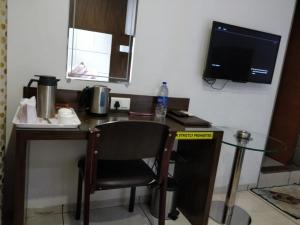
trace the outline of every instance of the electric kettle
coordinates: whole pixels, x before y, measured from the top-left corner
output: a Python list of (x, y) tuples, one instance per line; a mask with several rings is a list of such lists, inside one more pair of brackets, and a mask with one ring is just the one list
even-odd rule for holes
[(88, 109), (90, 113), (95, 114), (100, 116), (104, 116), (109, 112), (110, 102), (109, 94), (111, 89), (105, 86), (100, 85), (96, 85), (91, 88), (87, 87), (82, 91), (80, 99), (80, 105), (87, 108)]
[(40, 78), (38, 79), (31, 79), (28, 84), (27, 86), (30, 87), (33, 82), (37, 82), (37, 116), (46, 119), (51, 118), (55, 116), (55, 95), (57, 87), (57, 82), (60, 80), (53, 76), (36, 75), (35, 76)]

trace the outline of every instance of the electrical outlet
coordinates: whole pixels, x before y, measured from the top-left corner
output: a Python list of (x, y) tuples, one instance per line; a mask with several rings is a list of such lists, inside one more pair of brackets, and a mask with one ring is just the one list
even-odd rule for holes
[(118, 109), (119, 110), (129, 110), (130, 108), (130, 103), (131, 99), (129, 98), (115, 97), (111, 97), (110, 109), (115, 109), (115, 103), (118, 101), (120, 105)]

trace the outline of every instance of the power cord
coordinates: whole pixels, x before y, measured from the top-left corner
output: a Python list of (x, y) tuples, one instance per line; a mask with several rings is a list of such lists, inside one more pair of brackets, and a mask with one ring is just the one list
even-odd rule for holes
[(219, 90), (223, 90), (229, 81), (230, 80), (226, 80), (220, 88), (214, 86), (215, 82), (216, 84), (216, 79), (212, 78), (205, 78), (207, 77), (203, 78), (203, 79), (212, 89)]
[(158, 168), (158, 162), (156, 158), (155, 159), (151, 168), (152, 171), (155, 167), (155, 172), (157, 172)]
[(117, 112), (119, 107), (120, 107), (120, 103), (121, 102), (117, 101), (114, 103), (114, 107)]
[(216, 82), (216, 79), (214, 78), (210, 78), (204, 77), (203, 79), (207, 84), (212, 85)]
[(143, 207), (141, 203), (140, 204), (140, 200), (138, 204), (139, 207), (142, 211), (144, 215), (147, 219), (149, 223), (149, 224), (153, 225), (151, 219), (150, 219), (148, 214), (144, 208)]
[(64, 225), (64, 205), (62, 204), (61, 212), (62, 214), (62, 225)]

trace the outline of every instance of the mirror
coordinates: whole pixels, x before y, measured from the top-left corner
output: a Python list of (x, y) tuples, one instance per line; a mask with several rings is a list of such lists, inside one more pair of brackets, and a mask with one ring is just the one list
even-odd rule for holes
[(131, 65), (135, 35), (135, 27), (136, 21), (138, 0), (70, 0), (69, 30), (68, 41), (68, 46), (67, 79), (72, 79), (113, 82), (130, 82)]

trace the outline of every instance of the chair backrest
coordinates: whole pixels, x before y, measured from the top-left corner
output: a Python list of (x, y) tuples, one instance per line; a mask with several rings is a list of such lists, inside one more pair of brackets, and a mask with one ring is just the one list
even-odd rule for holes
[(91, 186), (89, 186), (91, 192), (96, 191), (97, 169), (98, 159), (105, 160), (130, 160), (156, 157), (158, 160), (157, 174), (159, 184), (166, 181), (168, 176), (168, 165), (175, 136), (175, 132), (170, 132), (168, 126), (163, 124), (147, 121), (119, 121), (117, 122), (112, 122), (97, 126), (96, 128), (90, 131), (88, 141), (88, 148), (86, 162), (86, 179), (88, 179)]
[(154, 122), (146, 121), (119, 121), (117, 122), (112, 122), (103, 124), (96, 127), (99, 131), (100, 135), (99, 140), (97, 143), (98, 159), (107, 160), (130, 160), (146, 158), (156, 157), (159, 152), (163, 149), (167, 138), (169, 133), (169, 127), (166, 125)]

